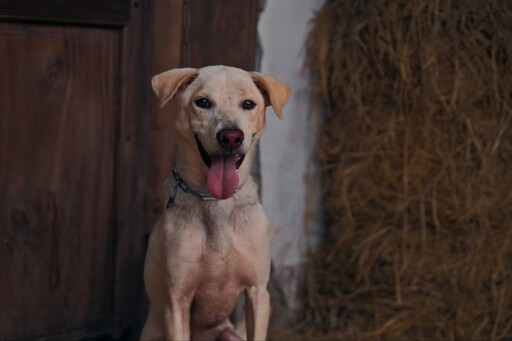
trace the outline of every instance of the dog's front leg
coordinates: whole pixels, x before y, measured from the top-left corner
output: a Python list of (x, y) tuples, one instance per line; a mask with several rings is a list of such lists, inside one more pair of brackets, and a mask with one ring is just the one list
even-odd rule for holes
[(165, 319), (164, 323), (166, 328), (167, 340), (190, 340), (190, 308), (191, 300), (186, 297), (178, 297), (170, 292), (170, 301), (165, 310)]
[(270, 312), (270, 297), (268, 292), (266, 286), (253, 286), (245, 290), (246, 302), (246, 318), (247, 340), (265, 340), (267, 336), (267, 332)]

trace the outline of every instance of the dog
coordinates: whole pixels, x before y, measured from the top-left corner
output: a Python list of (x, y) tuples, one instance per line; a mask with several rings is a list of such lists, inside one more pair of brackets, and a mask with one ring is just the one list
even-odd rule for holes
[[(172, 99), (177, 102), (176, 131), (176, 162), (171, 181), (168, 207), (150, 235), (144, 268), (144, 281), (150, 304), (148, 316), (141, 335), (142, 340), (164, 339), (169, 340), (266, 340), (270, 311), (269, 293), (267, 289), (270, 273), (270, 249), (266, 218), (259, 200), (257, 185), (250, 174), (251, 165), (258, 141), (264, 129), (266, 107), (271, 105), (279, 118), (290, 95), (289, 86), (270, 76), (226, 66), (209, 66), (199, 69), (187, 68), (173, 69), (154, 76), (152, 86), (162, 106)], [(242, 292), (245, 294), (245, 336), (235, 332), (228, 318)]]

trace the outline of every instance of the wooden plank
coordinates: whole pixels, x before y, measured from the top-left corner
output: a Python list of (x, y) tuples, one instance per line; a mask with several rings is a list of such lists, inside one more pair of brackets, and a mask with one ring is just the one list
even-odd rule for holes
[(115, 190), (116, 259), (114, 271), (115, 279), (114, 330), (112, 336), (117, 339), (138, 339), (145, 316), (144, 303), (143, 268), (147, 227), (148, 169), (148, 156), (149, 152), (148, 135), (149, 128), (148, 105), (150, 93), (150, 76), (149, 72), (151, 53), (150, 24), (152, 4), (152, 0), (132, 0), (132, 19), (122, 32), (122, 52), (119, 85), (120, 83), (119, 131), (115, 161), (116, 165)]
[[(174, 164), (174, 138), (175, 134), (174, 125), (176, 108), (173, 102), (169, 103), (163, 108), (161, 108), (155, 95), (150, 91), (150, 143), (151, 147), (149, 165), (148, 221), (149, 229), (153, 227), (164, 210), (168, 194), (168, 190), (164, 186), (164, 180), (170, 173)], [(181, 47), (183, 4), (183, 0), (155, 0), (152, 12), (152, 55), (151, 76), (170, 69), (180, 67), (181, 59)]]
[(11, 21), (50, 22), (55, 23), (82, 24), (98, 26), (123, 26), (130, 20), (130, 0), (35, 0), (0, 0), (0, 20)]
[(208, 65), (222, 64), (250, 70), (254, 69), (256, 54), (257, 28), (257, 22), (259, 11), (259, 1), (251, 0), (224, 0), (220, 1), (202, 0), (185, 1), (184, 18), (184, 41), (183, 66), (200, 67)]
[(114, 107), (116, 96), (114, 77), (117, 65), (120, 40), (117, 32), (105, 30), (11, 24), (0, 24), (0, 141), (0, 270), (0, 339), (30, 339), (34, 337), (86, 328), (106, 328), (111, 320), (113, 279), (111, 272), (113, 261), (112, 237), (113, 207), (115, 124)]

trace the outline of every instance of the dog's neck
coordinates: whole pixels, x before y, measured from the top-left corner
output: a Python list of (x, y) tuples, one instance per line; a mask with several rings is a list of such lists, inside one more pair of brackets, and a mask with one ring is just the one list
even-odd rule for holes
[[(220, 199), (215, 198), (211, 193), (207, 192), (199, 192), (190, 187), (186, 182), (181, 176), (177, 170), (173, 170), (172, 173), (173, 174), (175, 183), (173, 188), (171, 191), (166, 207), (167, 208), (171, 207), (174, 204), (176, 197), (178, 191), (181, 190), (186, 193), (189, 193), (197, 197), (203, 201), (216, 201)], [(241, 184), (235, 191), (233, 194), (234, 195), (239, 191), (243, 184)]]

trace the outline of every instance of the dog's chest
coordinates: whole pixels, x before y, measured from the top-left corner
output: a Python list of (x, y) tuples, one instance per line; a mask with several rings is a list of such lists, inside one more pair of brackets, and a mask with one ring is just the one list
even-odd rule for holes
[(237, 299), (241, 292), (246, 288), (254, 285), (256, 276), (252, 252), (249, 248), (250, 240), (246, 231), (251, 226), (245, 226), (237, 213), (226, 215), (217, 213), (206, 215), (204, 238), (203, 250), (198, 263), (198, 271), (196, 277), (197, 288), (191, 306), (191, 323), (199, 328), (210, 327), (218, 324), (227, 318), (233, 309)]
[(181, 294), (191, 297), (190, 316), (191, 325), (200, 329), (212, 327), (224, 321), (232, 311), (239, 296), (242, 291), (255, 285), (261, 263), (269, 261), (265, 258), (267, 241), (265, 219), (258, 205), (242, 207), (235, 211), (222, 210), (218, 207), (214, 210), (202, 210), (197, 208), (187, 211), (177, 208), (174, 212), (172, 218), (172, 226), (181, 226), (180, 233), (172, 233), (167, 237), (174, 242), (168, 244), (169, 258), (176, 260), (170, 268), (171, 281), (178, 290), (184, 290)]
[(211, 250), (207, 251), (203, 254), (199, 263), (199, 270), (195, 277), (196, 288), (191, 306), (191, 324), (199, 328), (207, 328), (212, 327), (220, 323), (226, 319), (234, 308), (237, 298), (244, 289), (253, 285), (255, 280), (255, 275), (253, 272), (253, 267), (247, 259), (245, 255), (232, 247), (231, 250), (225, 254), (219, 254)]

